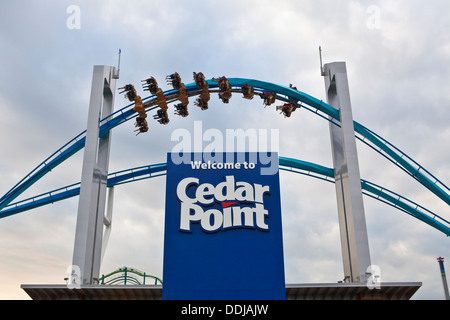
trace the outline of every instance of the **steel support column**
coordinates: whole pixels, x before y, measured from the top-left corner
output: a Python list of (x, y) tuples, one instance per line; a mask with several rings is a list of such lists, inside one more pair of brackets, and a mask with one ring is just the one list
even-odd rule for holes
[(336, 190), (344, 270), (344, 282), (365, 283), (369, 274), (365, 274), (371, 265), (365, 216), (362, 194), (359, 168), (349, 90), (346, 67), (345, 62), (335, 62), (324, 65), (323, 73), (325, 81), (325, 85), (328, 104), (339, 110), (340, 114), (340, 122), (333, 120), (337, 125), (330, 123), (330, 131)]
[(115, 68), (108, 66), (94, 66), (85, 144), (77, 219), (71, 280), (71, 286), (77, 285), (94, 284), (98, 282), (101, 261), (103, 228), (105, 207), (111, 136), (111, 132), (99, 138), (99, 132), (100, 120), (113, 112), (116, 81)]
[(438, 260), (438, 261), (441, 274), (444, 291), (445, 296), (445, 300), (450, 300), (449, 290), (448, 287), (445, 270), (444, 263), (444, 258), (440, 257), (436, 259)]

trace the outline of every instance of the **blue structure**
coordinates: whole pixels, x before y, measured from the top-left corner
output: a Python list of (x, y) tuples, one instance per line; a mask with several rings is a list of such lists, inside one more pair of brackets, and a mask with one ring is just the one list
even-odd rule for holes
[[(169, 300), (286, 300), (283, 248), (282, 221), (279, 174), (277, 169), (274, 174), (261, 175), (260, 168), (264, 165), (257, 153), (229, 153), (225, 160), (222, 156), (210, 163), (221, 166), (220, 169), (194, 167), (189, 163), (174, 163), (170, 152), (167, 159), (166, 204), (164, 224), (164, 248), (163, 271), (164, 284), (161, 298)], [(207, 159), (200, 153), (196, 153), (200, 162), (207, 163)], [(252, 164), (251, 168), (244, 168), (248, 164)], [(193, 160), (195, 153), (190, 153)]]
[[(361, 186), (363, 190), (363, 194), (389, 205), (416, 218), (449, 236), (450, 236), (450, 222), (427, 209), (395, 192), (366, 180), (361, 180)], [(31, 210), (35, 208), (74, 197), (79, 195), (80, 187), (80, 183), (76, 183), (60, 188), (17, 202), (11, 204), (0, 211), (0, 218), (4, 218), (8, 216)], [(137, 167), (108, 174), (107, 186), (112, 187), (133, 182), (162, 176), (166, 174), (166, 163), (160, 163)], [(334, 178), (333, 169), (327, 167), (297, 159), (283, 157), (279, 157), (279, 165), (281, 170), (305, 175), (328, 182), (334, 183)]]
[[(79, 195), (79, 184), (70, 185), (18, 202), (13, 202), (22, 193), (56, 167), (84, 148), (86, 131), (83, 131), (56, 151), (29, 173), (5, 194), (0, 199), (0, 219), (5, 217), (58, 201)], [(419, 164), (399, 149), (377, 134), (361, 124), (355, 121), (354, 125), (356, 138), (367, 145), (403, 170), (450, 206), (450, 189), (441, 181)], [(258, 80), (239, 78), (228, 78), (234, 90), (240, 91), (243, 85), (247, 84), (254, 87), (255, 92), (265, 92), (270, 91), (276, 93), (276, 97), (281, 100), (295, 99), (301, 107), (328, 121), (332, 119), (339, 120), (339, 112), (323, 101), (292, 88)], [(365, 180), (360, 180), (364, 194), (386, 203), (426, 223), (449, 236), (450, 232), (450, 222), (416, 203), (394, 192)], [(154, 164), (113, 173), (108, 176), (108, 187), (165, 174), (165, 164)], [(296, 159), (280, 157), (280, 169), (291, 171), (298, 169), (302, 173), (328, 181), (334, 182), (333, 169)], [(135, 104), (129, 104), (101, 120), (99, 137), (106, 136), (110, 130), (136, 117), (136, 112), (132, 110)], [(147, 112), (155, 110), (156, 95), (151, 95), (143, 100)], [(191, 96), (201, 94), (194, 82), (186, 85), (187, 92)], [(177, 90), (166, 90), (164, 95), (168, 101), (175, 100)], [(209, 89), (213, 89), (219, 87), (216, 81), (208, 80)]]

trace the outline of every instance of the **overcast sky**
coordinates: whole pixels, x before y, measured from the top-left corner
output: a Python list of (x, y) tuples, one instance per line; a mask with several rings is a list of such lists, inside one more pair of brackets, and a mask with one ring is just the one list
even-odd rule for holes
[[(132, 82), (142, 97), (149, 95), (140, 88), (140, 81), (152, 75), (166, 91), (165, 76), (177, 71), (185, 83), (193, 82), (192, 72), (203, 72), (207, 78), (223, 76), (257, 79), (284, 85), (294, 84), (300, 91), (325, 100), (324, 81), (320, 74), (318, 48), (322, 45), (324, 62), (346, 61), (354, 119), (390, 141), (448, 185), (450, 181), (450, 92), (450, 13), (447, 0), (369, 1), (294, 0), (200, 1), (151, 0), (145, 1), (20, 1), (3, 2), (0, 14), (0, 58), (2, 69), (0, 76), (0, 195), (4, 194), (38, 164), (86, 128), (93, 65), (117, 65), (117, 51), (122, 48), (121, 72), (117, 88)], [(298, 110), (288, 120), (270, 107), (264, 108), (261, 99), (245, 100), (235, 94), (229, 104), (224, 104), (213, 94), (208, 111), (200, 111), (191, 101), (189, 118), (178, 117), (169, 112), (172, 121), (166, 126), (158, 125), (149, 114), (150, 131), (135, 137), (133, 120), (113, 130), (110, 172), (164, 161), (174, 144), (169, 138), (176, 127), (192, 130), (194, 120), (201, 120), (204, 128), (280, 129), (280, 155), (313, 162), (332, 168), (328, 122), (305, 110)], [(62, 284), (72, 260), (78, 197), (0, 220), (0, 299), (28, 299), (20, 284)], [(343, 273), (334, 185), (300, 175), (281, 172), (281, 179), (286, 283), (336, 282), (343, 279)], [(439, 231), (395, 209), (370, 198), (364, 198), (372, 264), (380, 266), (382, 282), (423, 282), (414, 299), (444, 299), (443, 288), (436, 258), (442, 256), (450, 261), (449, 239)], [(133, 267), (162, 278), (165, 176), (116, 187), (112, 231), (101, 270), (105, 274), (124, 266)], [(365, 145), (358, 142), (361, 177), (396, 191), (450, 220), (449, 206)], [(20, 197), (24, 198), (80, 181), (82, 150), (47, 175)], [(116, 111), (129, 103), (118, 94), (115, 105)]]

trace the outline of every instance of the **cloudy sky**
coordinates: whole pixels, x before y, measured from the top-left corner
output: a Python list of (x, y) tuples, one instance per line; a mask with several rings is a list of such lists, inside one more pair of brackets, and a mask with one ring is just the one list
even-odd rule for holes
[[(447, 0), (360, 1), (303, 0), (191, 1), (170, 0), (124, 1), (21, 1), (3, 2), (0, 14), (0, 35), (2, 70), (0, 74), (0, 195), (4, 194), (31, 170), (86, 127), (93, 65), (116, 65), (118, 48), (122, 49), (121, 72), (117, 87), (133, 83), (142, 97), (148, 96), (140, 87), (141, 80), (153, 75), (166, 90), (165, 76), (177, 71), (185, 83), (192, 82), (192, 72), (203, 72), (207, 78), (223, 76), (258, 79), (283, 85), (294, 84), (298, 89), (319, 99), (325, 99), (324, 82), (319, 71), (318, 46), (322, 45), (324, 62), (346, 61), (354, 119), (392, 142), (448, 185), (450, 181), (450, 93), (450, 13)], [(264, 108), (261, 99), (245, 100), (236, 94), (226, 106), (213, 94), (208, 111), (201, 111), (191, 103), (189, 118), (173, 117), (166, 127), (150, 120), (150, 132), (135, 136), (132, 120), (113, 130), (110, 172), (163, 161), (175, 143), (169, 138), (176, 127), (192, 130), (194, 120), (202, 121), (203, 128), (280, 129), (280, 155), (332, 166), (328, 122), (305, 110), (298, 110), (287, 120), (271, 107)], [(72, 260), (78, 197), (0, 220), (0, 299), (28, 299), (20, 284), (62, 284)], [(284, 237), (285, 273), (287, 283), (336, 282), (343, 279), (343, 273), (334, 185), (300, 175), (281, 172)], [(414, 299), (440, 299), (444, 296), (436, 257), (450, 258), (449, 239), (439, 231), (393, 208), (369, 198), (364, 198), (372, 264), (380, 266), (382, 282), (423, 282)], [(107, 273), (124, 266), (133, 267), (162, 278), (165, 177), (161, 177), (116, 187), (112, 231), (100, 273)], [(365, 145), (358, 142), (361, 177), (396, 191), (450, 220), (449, 206)], [(80, 181), (82, 150), (46, 176), (20, 197), (24, 198)], [(117, 95), (115, 109), (123, 108), (129, 102)], [(79, 8), (78, 16), (71, 8)]]

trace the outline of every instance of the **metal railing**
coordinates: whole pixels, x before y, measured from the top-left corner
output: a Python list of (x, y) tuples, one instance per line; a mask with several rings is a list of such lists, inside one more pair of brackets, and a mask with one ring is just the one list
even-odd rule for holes
[(162, 280), (155, 276), (147, 274), (139, 270), (132, 268), (124, 267), (102, 276), (101, 275), (100, 282), (101, 285), (119, 285), (117, 284), (126, 285), (150, 285), (148, 284), (158, 285), (158, 284), (162, 285)]

